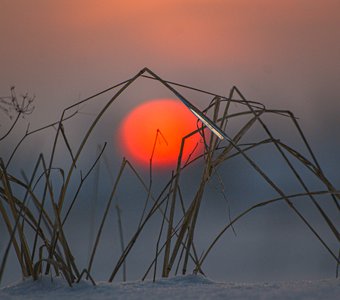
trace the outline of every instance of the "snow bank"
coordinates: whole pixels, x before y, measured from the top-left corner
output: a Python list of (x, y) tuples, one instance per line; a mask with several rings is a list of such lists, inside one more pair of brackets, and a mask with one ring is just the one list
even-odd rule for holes
[(92, 286), (90, 282), (83, 281), (71, 288), (67, 284), (63, 279), (44, 277), (37, 281), (28, 280), (0, 289), (0, 300), (12, 300), (23, 299), (27, 300), (40, 299), (94, 299), (98, 300), (115, 299), (122, 299), (126, 300), (133, 299), (205, 299), (291, 299), (299, 300), (304, 299), (321, 299), (325, 300), (330, 299), (340, 299), (340, 280), (332, 279), (316, 281), (283, 282), (273, 283), (251, 284), (229, 283), (217, 283), (200, 276), (193, 275), (189, 275), (159, 280), (154, 283), (149, 281), (143, 282), (113, 283), (99, 283), (96, 287)]

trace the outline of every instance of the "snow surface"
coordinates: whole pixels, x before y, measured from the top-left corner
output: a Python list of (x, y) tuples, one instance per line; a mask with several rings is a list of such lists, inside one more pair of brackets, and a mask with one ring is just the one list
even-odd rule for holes
[(94, 299), (98, 300), (115, 299), (122, 299), (126, 300), (133, 299), (217, 299), (293, 299), (297, 300), (306, 299), (321, 299), (325, 300), (330, 299), (335, 300), (340, 298), (340, 280), (332, 279), (313, 281), (305, 281), (249, 284), (250, 283), (218, 283), (197, 275), (188, 275), (186, 276), (179, 276), (172, 278), (159, 280), (154, 283), (149, 281), (140, 282), (115, 283), (111, 284), (103, 282), (94, 287), (90, 282), (83, 281), (70, 288), (64, 280), (60, 278), (55, 278), (43, 277), (37, 281), (27, 280), (0, 289), (0, 300), (6, 300), (23, 299), (27, 300), (34, 299)]

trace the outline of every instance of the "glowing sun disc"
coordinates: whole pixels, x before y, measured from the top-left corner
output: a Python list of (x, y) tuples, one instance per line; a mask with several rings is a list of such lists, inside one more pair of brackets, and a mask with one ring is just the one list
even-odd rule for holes
[[(197, 129), (197, 119), (180, 101), (172, 99), (157, 99), (143, 103), (130, 112), (124, 119), (121, 124), (119, 131), (121, 149), (124, 156), (138, 163), (145, 165), (149, 165), (151, 156), (153, 166), (167, 166), (176, 164), (180, 150), (182, 138), (193, 131)], [(201, 140), (201, 136), (197, 133), (186, 140), (182, 156), (185, 161), (194, 150), (196, 154), (203, 149), (203, 144)]]

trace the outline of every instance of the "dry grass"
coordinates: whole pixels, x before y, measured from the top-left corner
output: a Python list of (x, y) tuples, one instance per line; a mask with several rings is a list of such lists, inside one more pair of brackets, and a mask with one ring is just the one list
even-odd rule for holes
[[(155, 239), (155, 254), (142, 279), (146, 278), (153, 269), (153, 279), (157, 279), (157, 272), (162, 253), (163, 259), (160, 267), (163, 277), (167, 277), (172, 273), (176, 274), (181, 267), (183, 275), (190, 267), (196, 272), (204, 274), (204, 264), (209, 254), (226, 231), (233, 228), (234, 224), (259, 208), (284, 201), (289, 208), (315, 236), (334, 260), (338, 273), (339, 263), (339, 249), (332, 248), (321, 235), (313, 222), (295, 204), (296, 200), (302, 198), (316, 208), (335, 241), (340, 242), (340, 235), (335, 222), (320, 204), (317, 196), (328, 195), (329, 201), (336, 212), (340, 211), (340, 194), (324, 174), (295, 116), (289, 111), (267, 109), (263, 104), (247, 100), (235, 86), (231, 89), (230, 94), (226, 97), (173, 82), (165, 81), (150, 70), (145, 68), (133, 77), (114, 86), (64, 109), (59, 121), (33, 131), (27, 131), (13, 150), (8, 160), (0, 159), (0, 213), (7, 228), (9, 239), (1, 261), (0, 282), (4, 274), (9, 253), (12, 248), (15, 252), (23, 277), (32, 277), (36, 279), (43, 274), (62, 275), (71, 286), (85, 276), (95, 284), (92, 274), (98, 247), (102, 240), (102, 236), (116, 193), (127, 170), (132, 173), (145, 191), (145, 200), (139, 223), (135, 232), (129, 238), (124, 235), (121, 210), (116, 203), (117, 221), (120, 237), (119, 241), (122, 251), (108, 278), (110, 282), (114, 280), (119, 272), (123, 270), (123, 280), (127, 280), (126, 260), (149, 222), (160, 215), (159, 231)], [(64, 228), (65, 223), (77, 210), (76, 205), (79, 200), (79, 194), (100, 161), (105, 159), (105, 144), (101, 149), (89, 170), (79, 178), (76, 170), (84, 149), (103, 115), (135, 81), (142, 78), (157, 81), (172, 92), (199, 118), (197, 130), (183, 137), (176, 168), (158, 195), (153, 192), (153, 152), (150, 158), (149, 178), (144, 179), (137, 170), (127, 159), (123, 158), (116, 178), (112, 180), (112, 188), (98, 228), (87, 265), (81, 267), (77, 264)], [(206, 187), (213, 177), (217, 177), (223, 183), (223, 176), (219, 176), (218, 169), (234, 157), (245, 161), (262, 180), (264, 184), (270, 187), (277, 196), (250, 206), (242, 212), (228, 221), (215, 235), (211, 236), (211, 241), (199, 257), (195, 244), (195, 237), (199, 234), (197, 225)], [(27, 137), (52, 128), (57, 128), (48, 160), (44, 154), (39, 155), (31, 176), (23, 173), (23, 180), (9, 171), (14, 163), (17, 152)], [(252, 156), (252, 151), (268, 145), (272, 146), (275, 152), (282, 160), (301, 190), (294, 194), (288, 194)], [(114, 93), (92, 121), (77, 147), (71, 146), (65, 124), (77, 115), (77, 111), (71, 112), (80, 105), (92, 101), (100, 95), (104, 95), (109, 91)], [(268, 115), (292, 124), (304, 148), (304, 154), (298, 151), (275, 136), (265, 119)], [(202, 167), (201, 179), (191, 200), (183, 199), (181, 189), (183, 172), (190, 172), (190, 165), (197, 161), (201, 161)], [(197, 92), (213, 98), (203, 114), (179, 92), (178, 88)], [(194, 149), (190, 157), (182, 157), (184, 144), (194, 135), (200, 135), (205, 145), (204, 154), (196, 155)], [(64, 169), (55, 167), (55, 157), (59, 144), (65, 145), (70, 159), (70, 165)], [(301, 173), (301, 169), (307, 170), (325, 189), (316, 191), (311, 189)], [(264, 135), (263, 139), (253, 139), (251, 131), (256, 127)], [(18, 110), (18, 116), (9, 130), (0, 141), (4, 143), (22, 113)], [(55, 173), (61, 180), (60, 190), (52, 184)], [(166, 139), (160, 131), (156, 131), (154, 149), (158, 138)], [(238, 125), (228, 135), (230, 124), (235, 121)], [(207, 127), (218, 134), (207, 134)], [(78, 186), (71, 196), (73, 185)], [(225, 190), (221, 186), (221, 192), (227, 197)]]

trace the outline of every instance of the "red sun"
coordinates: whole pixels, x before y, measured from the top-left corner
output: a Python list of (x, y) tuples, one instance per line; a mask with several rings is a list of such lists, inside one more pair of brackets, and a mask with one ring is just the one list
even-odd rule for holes
[[(183, 137), (197, 129), (197, 119), (187, 108), (187, 107), (178, 100), (170, 99), (157, 99), (143, 103), (129, 113), (123, 121), (120, 127), (120, 142), (123, 154), (129, 159), (144, 165), (149, 165), (152, 156), (152, 165), (160, 167), (174, 166), (177, 162)], [(201, 136), (198, 133), (186, 139), (181, 161), (185, 161), (194, 150), (195, 155), (203, 150), (203, 145)]]

